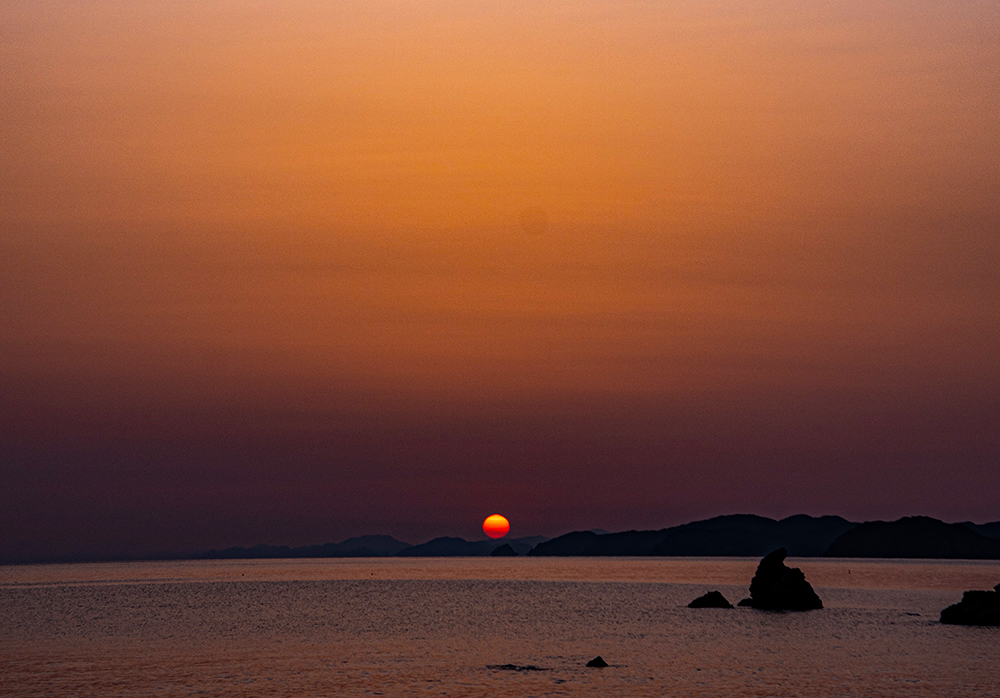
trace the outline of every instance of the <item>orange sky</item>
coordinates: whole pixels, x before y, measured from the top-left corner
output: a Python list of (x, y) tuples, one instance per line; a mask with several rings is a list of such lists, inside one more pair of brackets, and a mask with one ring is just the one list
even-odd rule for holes
[[(615, 461), (624, 437), (609, 406), (641, 401), (654, 413), (710, 415), (679, 430), (678, 443), (763, 443), (754, 463), (787, 450), (821, 454), (825, 467), (780, 505), (849, 513), (848, 482), (895, 454), (924, 477), (890, 512), (1000, 518), (1000, 450), (989, 425), (1000, 383), (1000, 241), (1000, 21), (995, 2), (805, 2), (478, 1), (206, 2), (7, 0), (0, 8), (0, 374), (9, 388), (0, 408), (25, 433), (76, 423), (97, 453), (115, 451), (115, 436), (97, 440), (103, 416), (118, 426), (162, 410), (176, 442), (208, 443), (182, 426), (206, 409), (229, 414), (277, 405), (341, 424), (444, 415), (523, 415), (535, 409), (568, 416), (567, 449), (580, 448), (579, 435), (608, 432), (606, 466), (626, 468), (633, 482), (669, 481), (689, 456), (664, 452), (656, 419), (628, 440), (636, 465)], [(758, 506), (737, 487), (723, 497), (678, 493), (645, 502), (645, 520), (630, 522), (624, 490), (595, 521), (591, 494), (567, 492), (566, 513), (590, 528)], [(58, 457), (27, 440), (3, 467), (28, 500), (42, 491), (23, 474), (29, 460), (73, 481), (93, 474), (73, 447)], [(518, 496), (501, 483), (466, 475), (477, 448), (515, 438), (502, 430), (454, 453), (445, 480), (477, 492), (486, 514)], [(323, 428), (267, 421), (268, 453)], [(931, 457), (910, 437), (943, 411), (958, 415), (928, 439), (948, 453)], [(937, 494), (947, 468), (964, 468), (973, 492)], [(523, 506), (538, 533), (562, 527), (537, 503)], [(518, 468), (519, 452), (498, 450), (491, 469)], [(371, 491), (412, 477), (389, 468)], [(541, 233), (520, 225), (525, 211), (547, 221)], [(746, 467), (728, 450), (719, 478)], [(430, 456), (418, 448), (411, 468), (417, 481)], [(342, 482), (335, 448), (325, 481)], [(854, 508), (858, 516), (879, 514), (876, 500)], [(573, 477), (574, 459), (567, 456), (556, 477)], [(844, 477), (829, 500), (815, 494)]]

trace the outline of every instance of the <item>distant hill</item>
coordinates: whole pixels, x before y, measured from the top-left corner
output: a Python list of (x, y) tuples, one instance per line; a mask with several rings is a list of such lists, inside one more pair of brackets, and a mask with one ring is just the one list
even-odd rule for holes
[(342, 542), (292, 548), (288, 546), (272, 546), (261, 544), (248, 548), (234, 547), (221, 550), (212, 550), (192, 557), (196, 559), (260, 559), (285, 558), (381, 557), (398, 556), (403, 557), (451, 557), (488, 556), (500, 545), (508, 544), (519, 555), (525, 555), (535, 546), (548, 540), (542, 536), (470, 542), (457, 537), (443, 537), (415, 546), (398, 540), (388, 535), (369, 535), (347, 539)]
[(512, 549), (519, 555), (527, 555), (532, 549), (538, 545), (548, 541), (549, 539), (543, 536), (531, 536), (508, 540), (502, 539), (495, 542), (502, 544), (506, 543), (511, 545)]
[(982, 524), (977, 524), (970, 522), (963, 522), (960, 524), (982, 535), (993, 538), (1000, 538), (1000, 521)]
[(857, 524), (835, 516), (814, 517), (797, 515), (779, 521), (754, 515), (728, 515), (654, 531), (630, 531), (600, 535), (590, 531), (579, 531), (560, 536), (538, 546), (528, 554), (534, 556), (761, 556), (784, 546), (792, 556), (821, 556), (836, 538)]
[(536, 546), (545, 542), (546, 538), (539, 536), (531, 537), (515, 539), (502, 539), (482, 541), (467, 541), (461, 538), (453, 537), (442, 537), (434, 539), (426, 543), (406, 548), (397, 554), (402, 557), (459, 557), (490, 556), (493, 550), (503, 545), (509, 545), (517, 555), (525, 555)]
[(201, 559), (247, 559), (280, 558), (363, 557), (376, 557), (395, 556), (403, 550), (412, 547), (409, 543), (403, 542), (387, 535), (367, 535), (348, 539), (340, 543), (332, 543), (294, 548), (287, 546), (272, 546), (259, 544), (250, 548), (234, 547), (221, 550), (211, 550), (194, 557)]
[(188, 559), (251, 559), (364, 557), (489, 556), (498, 546), (509, 545), (518, 555), (545, 556), (713, 556), (760, 557), (783, 546), (792, 557), (843, 557), (974, 559), (1000, 559), (1000, 521), (981, 524), (966, 522), (949, 524), (927, 517), (909, 517), (893, 522), (878, 521), (856, 524), (838, 516), (797, 515), (779, 520), (748, 514), (726, 515), (657, 530), (634, 530), (612, 533), (599, 529), (576, 531), (551, 539), (539, 536), (495, 540), (471, 541), (453, 537), (438, 538), (416, 546), (386, 535), (365, 535), (334, 543), (295, 547), (260, 544), (250, 547), (234, 547), (193, 554), (180, 553), (54, 556), (2, 559), (0, 564)]
[(388, 535), (367, 535), (350, 538), (338, 544), (332, 544), (309, 546), (297, 549), (303, 557), (361, 557), (396, 556), (400, 551), (410, 547), (409, 543), (400, 541)]
[(963, 559), (1000, 559), (1000, 540), (982, 535), (964, 524), (950, 524), (928, 517), (906, 517), (893, 522), (877, 521), (863, 523), (846, 532), (831, 544), (825, 555), (831, 557)]
[(585, 556), (590, 545), (600, 537), (597, 533), (590, 531), (576, 531), (555, 538), (538, 545), (529, 552), (528, 556)]
[(477, 556), (488, 556), (494, 547), (487, 541), (470, 542), (458, 537), (439, 537), (425, 543), (407, 548), (398, 554), (402, 557), (454, 557)]
[(667, 530), (667, 534), (651, 554), (674, 556), (762, 556), (783, 546), (791, 557), (821, 556), (833, 541), (856, 524), (838, 516), (813, 517), (806, 515), (797, 515), (778, 520), (752, 515), (731, 515), (690, 523)]

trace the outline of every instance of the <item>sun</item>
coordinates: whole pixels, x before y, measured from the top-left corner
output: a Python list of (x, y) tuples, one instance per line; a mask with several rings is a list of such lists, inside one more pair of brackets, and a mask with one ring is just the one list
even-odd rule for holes
[(496, 539), (501, 538), (507, 534), (510, 528), (509, 522), (507, 518), (499, 514), (494, 514), (487, 517), (483, 523), (483, 531), (490, 537)]

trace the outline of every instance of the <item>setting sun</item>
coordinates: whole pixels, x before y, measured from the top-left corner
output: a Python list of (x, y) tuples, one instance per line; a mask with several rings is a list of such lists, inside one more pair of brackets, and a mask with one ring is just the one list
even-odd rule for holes
[(494, 514), (487, 517), (483, 523), (483, 531), (490, 537), (496, 539), (501, 538), (507, 534), (510, 528), (509, 522), (507, 518), (499, 514)]

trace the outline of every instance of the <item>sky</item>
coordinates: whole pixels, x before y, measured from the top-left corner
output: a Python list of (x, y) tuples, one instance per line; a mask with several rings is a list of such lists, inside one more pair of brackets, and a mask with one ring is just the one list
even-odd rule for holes
[(301, 545), (384, 532), (414, 544), (442, 534), (482, 539), (481, 521), (495, 511), (511, 519), (511, 536), (556, 535), (578, 529), (658, 528), (725, 513), (841, 515), (856, 521), (915, 515), (982, 522), (1000, 520), (1000, 9), (994, 0), (766, 0), (330, 0), (157, 2), (153, 0), (5, 0), (0, 15), (0, 559), (178, 552), (263, 543)]

